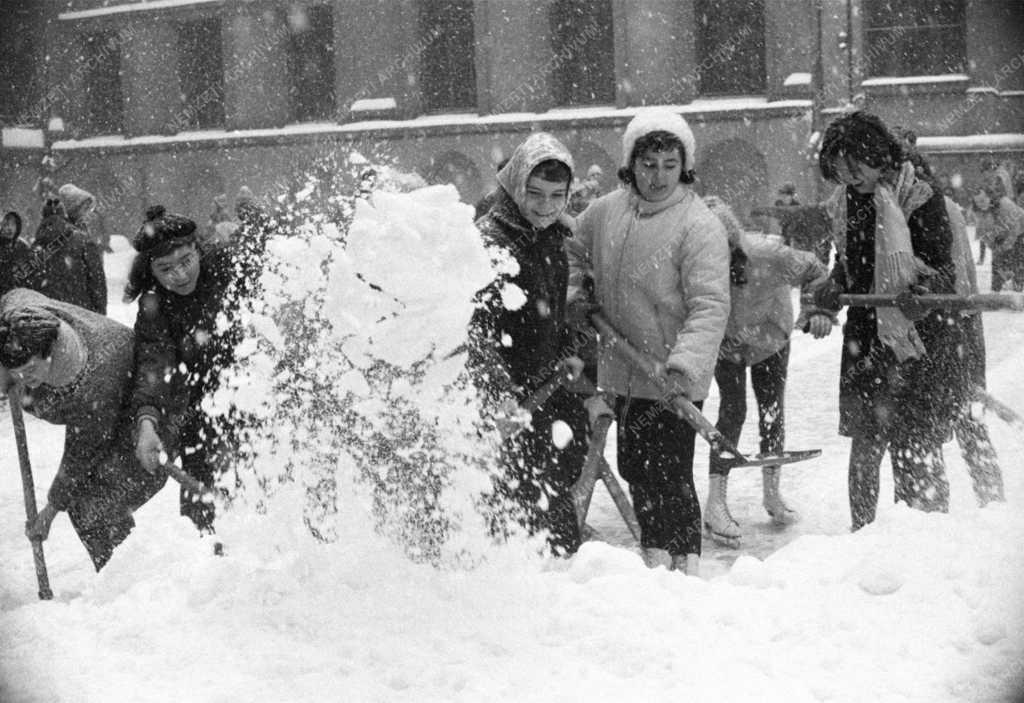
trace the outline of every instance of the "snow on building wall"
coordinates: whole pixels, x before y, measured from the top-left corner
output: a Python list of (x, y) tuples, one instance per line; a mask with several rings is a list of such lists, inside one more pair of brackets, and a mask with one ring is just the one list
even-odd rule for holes
[[(740, 212), (754, 204), (768, 204), (780, 182), (795, 182), (804, 201), (818, 197), (820, 184), (806, 149), (816, 106), (826, 117), (855, 103), (877, 112), (889, 122), (914, 128), (922, 138), (1024, 133), (1024, 81), (1021, 20), (1012, 0), (948, 2), (942, 30), (889, 13), (881, 0), (824, 0), (819, 20), (814, 0), (521, 0), (418, 0), (302, 2), (279, 0), (75, 0), (60, 3), (18, 0), (38, 28), (40, 14), (47, 18), (38, 57), (46, 55), (43, 88), (4, 123), (38, 126), (58, 114), (67, 129), (50, 135), (63, 176), (120, 196), (109, 200), (116, 216), (133, 225), (146, 205), (158, 201), (201, 218), (213, 196), (245, 184), (269, 198), (318, 157), (350, 150), (385, 154), (432, 180), (452, 180), (468, 202), (492, 188), (494, 166), (531, 129), (549, 129), (576, 151), (582, 168), (600, 164), (611, 188), (622, 128), (640, 105), (673, 104), (691, 121), (698, 138), (698, 174), (702, 188), (737, 197)], [(40, 155), (4, 147), (0, 193), (17, 203), (30, 197)], [(970, 160), (959, 153), (956, 168), (970, 168)], [(821, 72), (816, 74), (819, 32)]]

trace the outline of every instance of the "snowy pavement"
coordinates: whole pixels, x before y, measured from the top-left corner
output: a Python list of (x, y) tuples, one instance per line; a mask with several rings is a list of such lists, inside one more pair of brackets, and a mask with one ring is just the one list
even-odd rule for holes
[[(177, 513), (177, 492), (166, 488), (137, 514), (138, 527), (98, 576), (64, 516), (58, 516), (45, 547), (54, 601), (37, 601), (31, 551), (23, 535), (24, 507), (8, 411), (0, 411), (0, 697), (3, 703), (181, 702), (200, 703), (342, 701), (690, 701), (962, 703), (1010, 702), (1024, 690), (1024, 433), (988, 418), (1006, 478), (1007, 504), (978, 509), (955, 444), (945, 446), (953, 495), (950, 514), (922, 514), (891, 504), (891, 470), (884, 464), (878, 521), (850, 535), (846, 490), (847, 440), (836, 436), (839, 330), (825, 341), (795, 335), (788, 388), (788, 447), (823, 449), (821, 458), (785, 468), (782, 489), (803, 520), (784, 531), (774, 530), (760, 504), (760, 471), (736, 470), (730, 482), (730, 507), (744, 529), (744, 545), (738, 552), (706, 544), (703, 579), (644, 567), (602, 486), (598, 486), (590, 521), (610, 543), (590, 542), (571, 561), (543, 561), (518, 548), (495, 549), (489, 561), (470, 571), (446, 571), (412, 563), (369, 529), (365, 505), (345, 505), (336, 544), (313, 541), (301, 520), (302, 496), (282, 493), (265, 514), (226, 514), (217, 528), (228, 549), (220, 559)], [(1024, 375), (1019, 366), (1024, 314), (986, 313), (990, 391), (1024, 412)], [(26, 422), (38, 498), (43, 499), (61, 452), (62, 431), (28, 417)], [(125, 255), (108, 256), (113, 301), (118, 299)], [(699, 448), (695, 472), (702, 503), (707, 487), (707, 452)], [(740, 449), (753, 447), (755, 427), (749, 417)], [(115, 303), (112, 315), (130, 323), (132, 309)], [(715, 418), (718, 400), (712, 395), (704, 411)]]

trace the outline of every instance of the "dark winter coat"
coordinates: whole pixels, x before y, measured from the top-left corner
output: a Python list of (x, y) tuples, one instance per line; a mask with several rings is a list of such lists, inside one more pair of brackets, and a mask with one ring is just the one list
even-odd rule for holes
[(29, 283), (27, 279), (30, 271), (30, 264), (31, 254), (30, 247), (21, 239), (8, 240), (0, 238), (0, 296), (15, 288), (24, 286)]
[[(149, 416), (156, 418), (159, 424), (170, 422), (179, 426), (195, 426), (193, 415), (202, 415), (201, 402), (218, 388), (220, 373), (235, 363), (235, 346), (241, 341), (242, 333), (238, 318), (243, 299), (255, 292), (260, 273), (267, 229), (253, 233), (246, 248), (231, 246), (219, 249), (203, 257), (196, 287), (191, 294), (183, 296), (165, 289), (158, 282), (142, 294), (135, 326), (136, 342), (136, 379), (131, 404), (136, 417)], [(218, 317), (223, 313), (228, 324), (219, 324)]]
[[(49, 311), (76, 334), (84, 354), (84, 366), (70, 383), (56, 388), (45, 384), (24, 391), (23, 402), (25, 410), (42, 420), (65, 427), (64, 453), (48, 494), (49, 504), (60, 510), (67, 510), (74, 526), (98, 568), (108, 559), (113, 548), (125, 537), (132, 526), (131, 513), (159, 490), (167, 477), (155, 477), (142, 470), (135, 459), (131, 417), (127, 405), (132, 386), (134, 339), (129, 328), (109, 318), (67, 303), (52, 300), (34, 291), (15, 289), (0, 299), (0, 313), (19, 307), (37, 307)], [(59, 363), (57, 347), (55, 343), (54, 363)]]
[(52, 299), (73, 304), (100, 314), (107, 314), (107, 286), (101, 253), (95, 245), (87, 241), (86, 237), (60, 214), (51, 214), (45, 218), (38, 228), (32, 247), (29, 274), (24, 285), (37, 290)]
[[(879, 341), (875, 307), (852, 307), (847, 310), (840, 375), (840, 434), (852, 437), (885, 437), (897, 432), (928, 442), (943, 442), (947, 438), (954, 415), (963, 402), (966, 391), (966, 369), (959, 354), (963, 347), (962, 329), (944, 311), (934, 311), (913, 324), (926, 351), (921, 358), (898, 362), (893, 352)], [(845, 265), (841, 262), (833, 268), (828, 285), (819, 290), (816, 296), (819, 306), (838, 311), (838, 293), (864, 294), (872, 292), (875, 261), (874, 241), (876, 218), (872, 194), (861, 195), (849, 187), (845, 189), (847, 219)], [(911, 213), (908, 223), (914, 255), (939, 274), (924, 282), (932, 293), (954, 293), (955, 267), (952, 257), (952, 234), (942, 193), (935, 189), (926, 202)]]
[[(565, 321), (568, 264), (563, 241), (572, 234), (560, 222), (539, 231), (524, 218), (508, 193), (503, 190), (488, 214), (476, 222), (486, 244), (509, 252), (518, 264), (519, 272), (513, 276), (501, 277), (478, 295), (481, 305), (471, 322), (472, 363), (486, 370), (492, 382), (515, 394), (520, 401), (534, 391), (554, 374), (569, 339)], [(517, 286), (527, 299), (517, 310), (506, 309), (502, 300), (502, 288), (509, 284)]]

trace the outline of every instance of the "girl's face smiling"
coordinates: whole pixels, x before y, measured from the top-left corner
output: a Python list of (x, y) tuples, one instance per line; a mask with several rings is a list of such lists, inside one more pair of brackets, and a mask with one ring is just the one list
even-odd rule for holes
[(553, 224), (566, 206), (568, 194), (568, 184), (564, 182), (555, 182), (546, 180), (536, 176), (530, 176), (527, 180), (523, 215), (536, 229), (543, 229)]
[(841, 183), (854, 188), (859, 193), (864, 194), (873, 193), (882, 173), (882, 169), (872, 167), (861, 161), (851, 158), (838, 158), (835, 164), (836, 173)]
[(673, 193), (680, 182), (682, 167), (682, 161), (679, 149), (675, 148), (669, 151), (660, 151), (648, 150), (634, 159), (632, 167), (637, 190), (641, 197), (647, 201), (658, 202), (665, 200)]
[(158, 282), (167, 289), (179, 295), (190, 295), (196, 287), (200, 270), (200, 258), (195, 244), (190, 244), (179, 247), (167, 255), (153, 259), (151, 269)]

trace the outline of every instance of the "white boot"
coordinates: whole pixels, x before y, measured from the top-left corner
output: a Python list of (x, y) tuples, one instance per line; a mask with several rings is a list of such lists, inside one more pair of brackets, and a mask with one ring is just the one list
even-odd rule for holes
[(672, 568), (683, 573), (688, 576), (700, 577), (700, 555), (693, 553), (682, 555), (674, 555), (672, 558)]
[(782, 498), (780, 491), (781, 466), (766, 466), (762, 469), (763, 487), (763, 506), (771, 517), (774, 525), (779, 526), (790, 525), (799, 519), (798, 513), (789, 507)]
[(741, 532), (738, 524), (729, 511), (727, 504), (727, 486), (728, 476), (719, 474), (709, 474), (709, 491), (704, 513), (704, 526), (711, 538), (724, 546), (732, 548), (739, 548)]
[(643, 548), (642, 551), (644, 562), (647, 567), (653, 569), (660, 566), (668, 570), (672, 568), (673, 561), (672, 557), (668, 551), (664, 549), (654, 548)]

